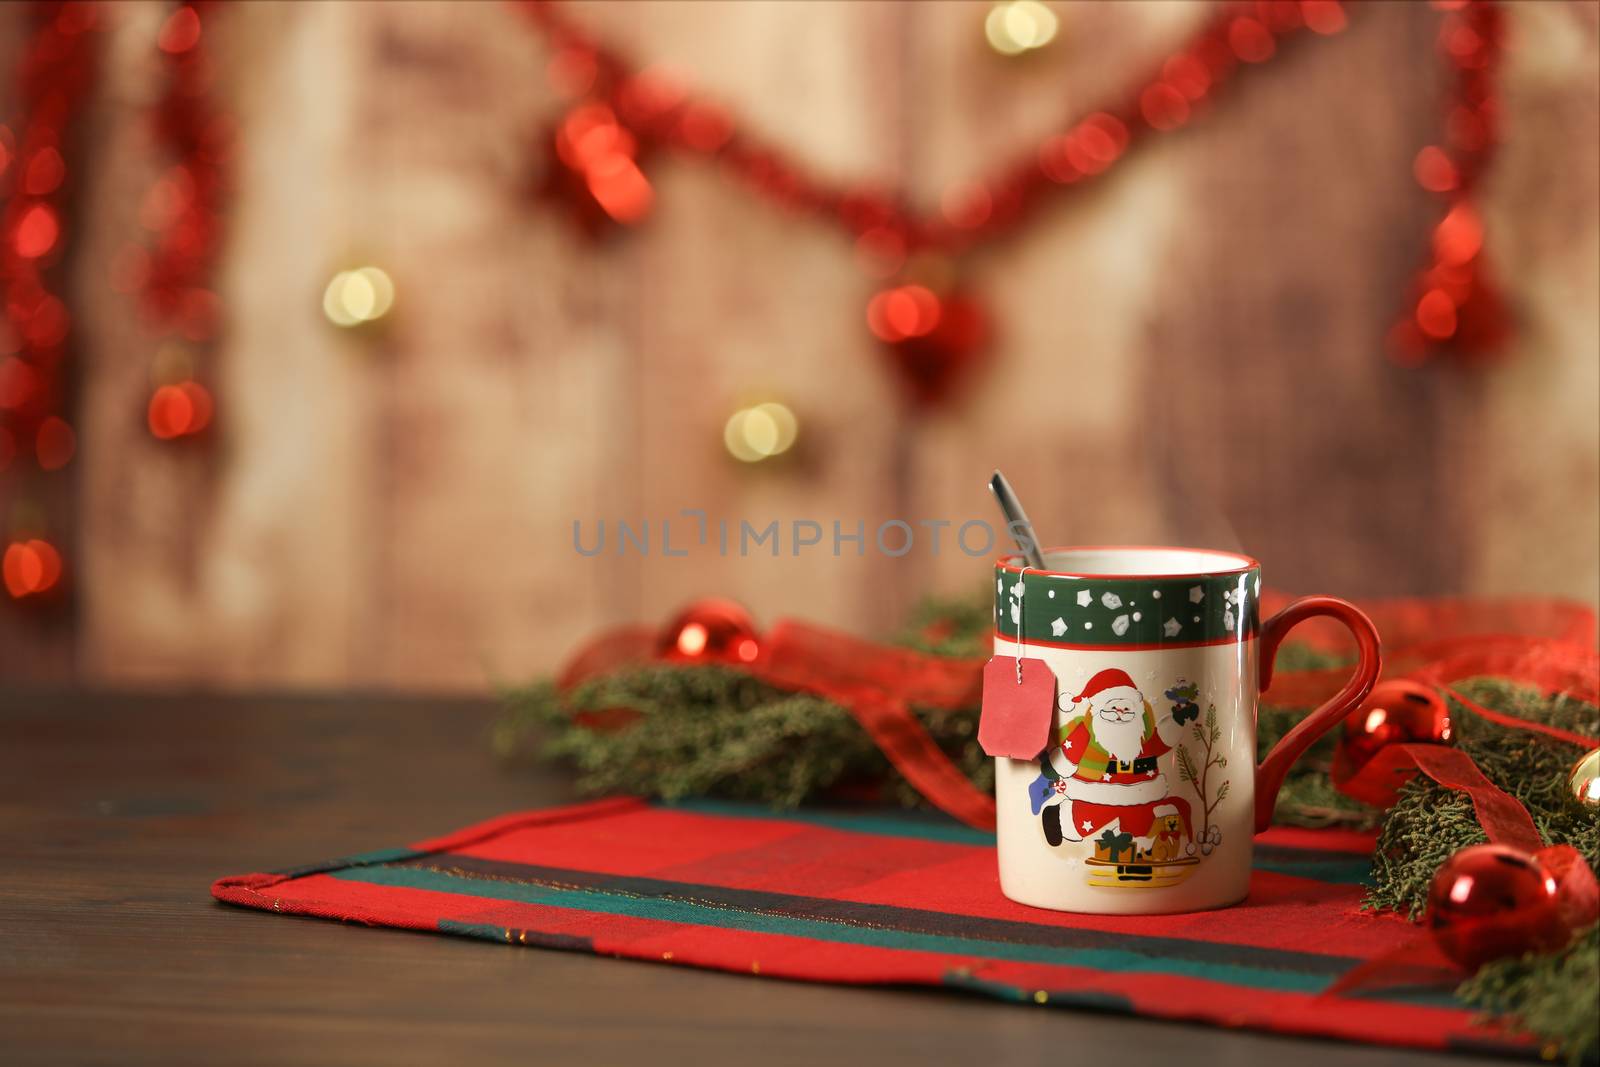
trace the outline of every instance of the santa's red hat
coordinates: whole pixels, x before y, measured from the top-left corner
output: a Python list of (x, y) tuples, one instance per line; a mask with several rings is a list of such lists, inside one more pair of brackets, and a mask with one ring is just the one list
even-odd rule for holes
[(1075, 703), (1089, 700), (1096, 703), (1115, 697), (1124, 697), (1142, 704), (1144, 698), (1126, 671), (1116, 668), (1107, 668), (1094, 675), (1086, 684), (1081, 692), (1073, 698)]

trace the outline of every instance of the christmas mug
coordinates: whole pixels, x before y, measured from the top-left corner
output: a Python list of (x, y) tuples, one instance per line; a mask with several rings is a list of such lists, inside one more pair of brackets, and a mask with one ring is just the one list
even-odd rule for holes
[[(1317, 738), (1341, 722), (1366, 696), (1380, 672), (1380, 641), (1371, 620), (1351, 603), (1320, 595), (1297, 600), (1263, 623), (1259, 621), (1260, 568), (1250, 557), (1229, 552), (1169, 547), (1080, 547), (1048, 550), (1043, 571), (1028, 567), (1020, 555), (996, 562), (995, 656), (986, 669), (980, 742), (996, 760), (997, 846), (1001, 889), (1012, 900), (1043, 908), (1086, 913), (1133, 914), (1183, 912), (1228, 906), (1246, 898), (1250, 879), (1253, 835), (1267, 828), (1286, 770)], [(1257, 700), (1271, 679), (1274, 654), (1289, 629), (1313, 616), (1330, 616), (1350, 628), (1359, 648), (1359, 660), (1347, 685), (1284, 736), (1258, 767), (1255, 762)]]

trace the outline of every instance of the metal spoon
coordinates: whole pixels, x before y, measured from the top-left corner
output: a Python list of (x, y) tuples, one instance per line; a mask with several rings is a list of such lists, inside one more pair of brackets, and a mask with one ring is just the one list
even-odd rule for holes
[(997, 468), (988, 484), (996, 499), (999, 507), (1007, 520), (1007, 527), (1030, 568), (1045, 569), (1045, 565), (1034, 530), (1015, 493), (1002, 473)]

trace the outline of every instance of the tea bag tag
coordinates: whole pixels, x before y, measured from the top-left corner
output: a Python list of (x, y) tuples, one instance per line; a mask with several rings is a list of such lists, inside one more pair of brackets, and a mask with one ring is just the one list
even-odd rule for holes
[(984, 752), (993, 758), (1035, 759), (1047, 746), (1056, 700), (1056, 679), (1048, 665), (1039, 659), (996, 655), (985, 665), (978, 739)]
[(1047, 747), (1056, 701), (1056, 678), (1044, 660), (1026, 656), (1025, 613), (1025, 577), (1030, 568), (1024, 565), (1019, 573), (1017, 593), (1017, 657), (995, 655), (985, 666), (978, 738), (983, 751), (991, 757), (1031, 760)]

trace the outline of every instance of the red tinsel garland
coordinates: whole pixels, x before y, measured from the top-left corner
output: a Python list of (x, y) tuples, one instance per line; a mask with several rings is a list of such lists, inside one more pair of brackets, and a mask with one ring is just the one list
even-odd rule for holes
[(1085, 185), (1111, 169), (1139, 139), (1185, 126), (1242, 67), (1265, 63), (1279, 53), (1279, 41), (1307, 30), (1319, 35), (1337, 34), (1347, 25), (1344, 6), (1334, 0), (1255, 0), (1227, 5), (1119, 103), (1067, 122), (1036, 148), (991, 175), (949, 190), (936, 213), (916, 210), (905, 192), (827, 182), (782, 149), (737, 126), (727, 112), (652, 71), (638, 69), (582, 31), (551, 0), (513, 0), (557, 49), (549, 73), (556, 85), (581, 98), (555, 132), (556, 157), (579, 174), (588, 204), (602, 217), (627, 224), (649, 211), (648, 181), (627, 165), (658, 147), (716, 159), (726, 170), (781, 207), (844, 227), (875, 257), (898, 261), (921, 252), (956, 254), (1015, 231), (1052, 195)]
[(1510, 331), (1508, 307), (1485, 269), (1482, 253), (1484, 238), (1483, 222), (1474, 197), (1499, 138), (1502, 115), (1495, 79), (1504, 49), (1505, 17), (1499, 5), (1481, 0), (1434, 0), (1434, 6), (1447, 12), (1439, 31), (1439, 51), (1455, 73), (1455, 83), (1448, 97), (1443, 143), (1426, 146), (1415, 156), (1414, 177), (1423, 188), (1440, 195), (1449, 208), (1432, 232), (1431, 257), (1412, 285), (1410, 312), (1391, 332), (1391, 354), (1401, 364), (1419, 364), (1447, 348), (1458, 360), (1481, 363), (1502, 349)]
[[(76, 451), (76, 435), (68, 419), (68, 386), (63, 372), (73, 323), (59, 269), (70, 234), (68, 203), (77, 190), (73, 135), (92, 89), (98, 65), (96, 6), (84, 3), (35, 3), (31, 10), (33, 33), (22, 55), (17, 82), (20, 117), (13, 126), (0, 126), (0, 179), (5, 182), (5, 204), (0, 216), (0, 287), (4, 293), (4, 318), (0, 338), (0, 470), (27, 463), (46, 477), (66, 467)], [(3, 574), (7, 592), (15, 599), (47, 597), (62, 588), (63, 562), (42, 506), (35, 504), (9, 516)]]
[(158, 143), (174, 160), (148, 192), (140, 218), (155, 237), (151, 251), (134, 245), (122, 253), (123, 286), (135, 288), (146, 319), (159, 335), (186, 344), (172, 353), (155, 375), (158, 383), (150, 399), (147, 414), (149, 429), (160, 440), (197, 435), (210, 424), (213, 404), (210, 391), (197, 380), (192, 346), (212, 343), (218, 334), (221, 308), (211, 284), (221, 246), (221, 219), (233, 134), (232, 119), (220, 113), (208, 99), (214, 70), (204, 46), (206, 25), (219, 4), (204, 2), (179, 5), (165, 21), (156, 40), (169, 71), (168, 85), (153, 115)]
[[(98, 30), (105, 14), (93, 3), (40, 2), (32, 5), (34, 33), (23, 53), (18, 76), (19, 118), (13, 127), (0, 125), (0, 174), (7, 202), (0, 216), (0, 285), (5, 292), (4, 327), (0, 336), (0, 470), (28, 462), (42, 475), (59, 471), (72, 459), (77, 442), (68, 415), (67, 351), (72, 319), (59, 269), (71, 235), (69, 200), (77, 191), (69, 159), (74, 126), (92, 95), (98, 68)], [(210, 283), (218, 259), (232, 123), (208, 101), (212, 71), (202, 47), (202, 20), (218, 5), (192, 2), (177, 6), (162, 24), (156, 43), (169, 68), (169, 82), (153, 113), (155, 143), (174, 158), (145, 198), (139, 218), (154, 235), (151, 250), (132, 245), (117, 256), (111, 271), (112, 288), (137, 293), (147, 322), (157, 336), (198, 345), (215, 340), (220, 308)], [(11, 519), (3, 570), (7, 592), (17, 600), (58, 593), (65, 565), (39, 506), (26, 507)], [(194, 379), (193, 352), (169, 349), (163, 352), (148, 416), (151, 431), (160, 439), (196, 434), (211, 421), (211, 392)]]
[[(654, 190), (642, 165), (656, 150), (667, 150), (714, 159), (731, 175), (784, 210), (840, 226), (853, 236), (862, 263), (877, 277), (902, 276), (869, 300), (866, 319), (914, 404), (927, 407), (948, 399), (976, 361), (988, 331), (983, 309), (958, 281), (937, 284), (901, 273), (919, 256), (953, 257), (1017, 231), (1048, 199), (1081, 187), (1109, 171), (1140, 139), (1184, 127), (1242, 67), (1264, 63), (1280, 52), (1280, 42), (1305, 30), (1332, 35), (1346, 27), (1346, 8), (1333, 0), (1252, 0), (1224, 5), (1188, 42), (1114, 105), (1064, 123), (1059, 131), (994, 174), (947, 190), (937, 211), (917, 211), (905, 192), (827, 182), (785, 151), (738, 126), (725, 110), (658, 74), (638, 69), (576, 26), (551, 0), (514, 0), (556, 49), (548, 71), (553, 85), (578, 100), (551, 133), (552, 157), (543, 192), (564, 202), (587, 233), (641, 221), (653, 208)], [(1453, 208), (1434, 234), (1435, 265), (1420, 278), (1416, 316), (1393, 336), (1397, 357), (1416, 362), (1431, 344), (1452, 338), (1468, 346), (1492, 347), (1504, 338), (1506, 317), (1477, 259), (1482, 235), (1469, 195), (1488, 158), (1499, 113), (1491, 82), (1503, 19), (1488, 0), (1444, 0), (1443, 49), (1460, 73), (1459, 102), (1450, 115), (1449, 150), (1430, 146), (1418, 159), (1417, 180), (1442, 192), (1436, 159), (1449, 169)]]

